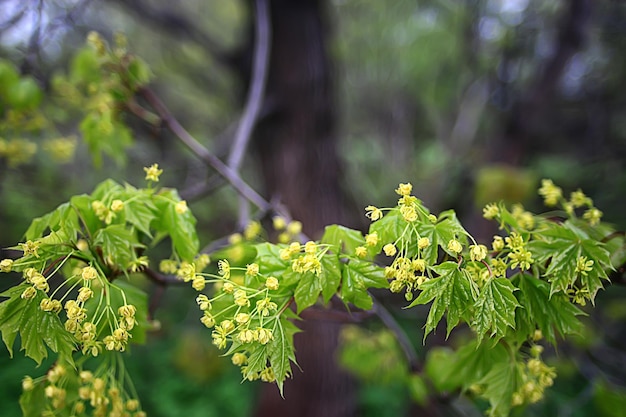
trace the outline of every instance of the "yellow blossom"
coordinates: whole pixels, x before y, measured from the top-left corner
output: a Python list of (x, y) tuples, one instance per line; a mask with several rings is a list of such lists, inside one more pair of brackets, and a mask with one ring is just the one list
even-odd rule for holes
[(177, 202), (175, 206), (175, 211), (178, 215), (182, 215), (186, 213), (188, 210), (187, 202), (184, 200), (180, 200), (182, 201)]
[(211, 328), (215, 325), (215, 321), (212, 315), (206, 311), (205, 312), (203, 316), (202, 316), (200, 320), (207, 328)]
[(410, 183), (400, 183), (398, 187), (395, 191), (398, 195), (405, 196), (407, 196), (411, 194), (412, 190), (412, 184)]
[(257, 330), (257, 338), (258, 342), (262, 345), (266, 345), (268, 343), (272, 340), (273, 340), (273, 335), (271, 330), (269, 329), (264, 328), (260, 328), (258, 329)]
[(561, 188), (557, 186), (549, 179), (543, 179), (541, 183), (542, 184), (539, 190), (539, 194), (544, 198), (544, 203), (548, 206), (555, 206), (559, 200), (562, 196), (562, 192)]
[(22, 383), (22, 387), (23, 391), (31, 391), (35, 386), (33, 379), (29, 376), (27, 376), (23, 378)]
[(418, 216), (417, 212), (414, 206), (410, 205), (405, 205), (400, 208), (400, 212), (403, 217), (404, 220), (408, 222), (413, 222), (417, 220)]
[(9, 259), (2, 259), (4, 260), (0, 261), (0, 271), (3, 272), (10, 272), (12, 268), (13, 264), (13, 260)]
[(36, 257), (37, 258), (39, 257), (38, 252), (39, 247), (40, 243), (38, 242), (34, 242), (30, 240), (28, 240), (28, 241), (24, 243), (20, 243), (21, 248), (24, 253), (24, 256), (32, 255)]
[(211, 305), (210, 301), (206, 295), (202, 294), (201, 294), (197, 296), (196, 301), (201, 311), (202, 310), (203, 311), (211, 309)]
[(259, 273), (259, 265), (255, 263), (251, 263), (253, 264), (248, 264), (246, 270), (246, 275), (252, 276), (253, 277), (258, 275)]
[(586, 206), (590, 206), (593, 204), (592, 200), (588, 197), (579, 189), (578, 191), (572, 192), (570, 198), (570, 202), (574, 208), (576, 208)]
[(235, 317), (235, 321), (240, 324), (244, 324), (250, 321), (250, 315), (246, 313), (238, 313)]
[(367, 248), (364, 246), (359, 246), (355, 248), (355, 255), (360, 258), (365, 258), (367, 255)]
[(488, 203), (483, 209), (483, 217), (486, 219), (490, 220), (498, 216), (499, 214), (499, 210), (498, 206), (494, 203)]
[(112, 201), (110, 210), (111, 209), (114, 212), (119, 212), (123, 210), (124, 208), (124, 203), (123, 201), (119, 199), (116, 199)]
[(27, 288), (22, 292), (21, 297), (22, 299), (26, 299), (29, 300), (35, 297), (37, 293), (37, 290), (33, 287), (32, 286)]
[(287, 225), (286, 221), (283, 217), (279, 216), (274, 216), (272, 219), (273, 228), (279, 231), (285, 229)]
[(502, 237), (497, 235), (493, 237), (492, 246), (493, 251), (498, 252), (505, 248), (503, 247), (505, 246), (504, 241)]
[(429, 238), (425, 237), (421, 237), (423, 238), (419, 238), (417, 244), (419, 249), (423, 249), (427, 248), (430, 244), (430, 242)]
[(266, 279), (265, 286), (270, 290), (277, 290), (279, 287), (279, 283), (278, 279), (272, 276), (271, 276)]
[(165, 274), (175, 274), (178, 269), (177, 262), (173, 260), (169, 259), (165, 259), (160, 261), (159, 266), (159, 271)]
[(304, 246), (304, 251), (305, 253), (314, 255), (317, 251), (317, 244), (313, 241), (307, 241)]
[(90, 266), (88, 266), (81, 269), (81, 275), (83, 279), (88, 281), (93, 280), (98, 277), (98, 273), (96, 269)]
[(291, 241), (291, 237), (288, 233), (284, 232), (283, 232), (278, 235), (277, 239), (279, 243), (283, 243), (284, 244), (289, 243), (290, 239)]
[(243, 239), (242, 235), (239, 233), (234, 233), (230, 235), (228, 240), (231, 245), (233, 245), (241, 243)]
[(448, 242), (447, 247), (448, 250), (457, 254), (459, 254), (461, 251), (462, 253), (462, 246), (461, 244), (458, 240), (454, 239), (453, 239)]
[(365, 208), (366, 213), (366, 217), (367, 217), (372, 221), (376, 221), (383, 217), (383, 214), (381, 210), (374, 206), (370, 205)]
[(257, 334), (253, 331), (249, 329), (245, 329), (245, 330), (240, 331), (237, 337), (240, 342), (245, 344), (246, 343), (251, 343), (257, 338)]
[(476, 261), (479, 262), (485, 259), (487, 255), (487, 247), (483, 245), (471, 245), (470, 248), (470, 257), (472, 261)]
[(263, 382), (267, 382), (271, 383), (275, 381), (275, 375), (273, 369), (270, 367), (266, 367), (260, 374), (260, 378)]
[(158, 164), (155, 163), (149, 167), (144, 167), (144, 172), (145, 170), (146, 174), (145, 180), (150, 181), (157, 182), (159, 181), (159, 177), (162, 173), (164, 171), (158, 168)]
[(261, 224), (257, 221), (250, 221), (246, 226), (244, 230), (244, 236), (247, 240), (251, 240), (260, 235), (260, 234), (262, 230)]
[(245, 354), (239, 352), (235, 352), (237, 353), (234, 353), (231, 359), (233, 364), (237, 366), (241, 366), (247, 363), (247, 358)]
[(289, 234), (293, 236), (299, 235), (302, 231), (302, 223), (294, 220), (294, 221), (289, 222), (286, 229)]
[(587, 257), (583, 256), (579, 256), (577, 260), (576, 271), (581, 273), (581, 275), (586, 276), (588, 272), (593, 270), (594, 261), (592, 260), (587, 260)]
[(366, 234), (366, 237), (365, 235), (366, 246), (372, 247), (377, 245), (379, 241), (379, 237), (377, 232), (373, 232), (369, 234)]
[(197, 291), (202, 291), (205, 287), (206, 283), (205, 278), (199, 275), (196, 275), (194, 279), (192, 281), (192, 288), (196, 290)]
[(225, 293), (233, 293), (235, 288), (234, 284), (232, 282), (228, 281), (226, 283), (225, 281), (222, 288)]
[(230, 265), (228, 261), (229, 260), (219, 260), (218, 263), (218, 273), (227, 280), (230, 276)]
[(397, 250), (394, 244), (390, 243), (387, 244), (383, 246), (383, 250), (386, 256), (394, 256), (397, 252)]
[(530, 269), (530, 265), (535, 262), (533, 261), (531, 252), (523, 248), (515, 250), (507, 255), (512, 259), (511, 269), (514, 269), (518, 267), (522, 270), (526, 270)]
[(594, 207), (587, 210), (583, 215), (583, 219), (587, 220), (592, 226), (594, 226), (598, 224), (603, 214), (601, 211)]
[(81, 287), (78, 294), (77, 299), (77, 301), (81, 302), (85, 302), (93, 296), (93, 291), (88, 287)]

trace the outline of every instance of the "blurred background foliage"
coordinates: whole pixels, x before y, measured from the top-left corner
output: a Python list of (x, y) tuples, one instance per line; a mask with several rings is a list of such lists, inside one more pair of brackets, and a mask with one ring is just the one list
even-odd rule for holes
[[(618, 228), (625, 230), (626, 99), (626, 3), (608, 0), (389, 0), (305, 1), (316, 5), (330, 55), (333, 104), (342, 174), (336, 179), (355, 206), (392, 204), (394, 183), (409, 181), (433, 212), (453, 207), (473, 234), (487, 238), (495, 231), (480, 220), (480, 209), (486, 202), (503, 199), (540, 211), (535, 192), (540, 178), (549, 177), (568, 191), (583, 188)], [(134, 134), (132, 144), (125, 152), (127, 161), (123, 166), (109, 158), (97, 169), (77, 131), (78, 115), (46, 103), (57, 79), (83, 65), (74, 58), (90, 30), (98, 31), (111, 42), (118, 31), (128, 35), (129, 50), (144, 58), (154, 76), (152, 85), (178, 119), (201, 142), (222, 159), (226, 156), (248, 86), (253, 9), (249, 0), (213, 1), (189, 0), (173, 5), (168, 1), (1, 0), (0, 11), (0, 88), (11, 64), (23, 77), (18, 90), (1, 92), (2, 101), (26, 108), (43, 100), (43, 111), (56, 121), (54, 128), (14, 129), (2, 104), (0, 134), (6, 158), (0, 158), (0, 248), (18, 242), (31, 219), (43, 214), (75, 194), (86, 192), (105, 177), (140, 184), (144, 167), (156, 161), (165, 169), (162, 184), (179, 188), (198, 217), (204, 245), (236, 229), (236, 194), (224, 186), (205, 199), (193, 199), (198, 181), (211, 173), (160, 127), (149, 126), (132, 116), (122, 116)], [(237, 371), (218, 357), (185, 303), (181, 289), (170, 289), (156, 317), (163, 323), (150, 345), (133, 348), (130, 365), (147, 410), (151, 416), (251, 415), (258, 393), (256, 384), (240, 384)], [(623, 286), (612, 285), (600, 296), (588, 319), (589, 334), (562, 346), (552, 360), (560, 374), (546, 401), (522, 411), (518, 415), (617, 416), (626, 408), (626, 315)], [(437, 345), (449, 344), (439, 335), (421, 343), (421, 329), (415, 329), (416, 312), (398, 309), (400, 301), (383, 298), (411, 338), (427, 369), (423, 379), (411, 375), (389, 333), (376, 328), (365, 330), (345, 329), (338, 358), (361, 382), (357, 398), (359, 415), (394, 416), (413, 413), (415, 403), (428, 405), (436, 375), (427, 355), (437, 358)], [(3, 413), (16, 416), (20, 376), (33, 372), (33, 364), (21, 358), (9, 362), (5, 349), (0, 354)], [(39, 145), (31, 160), (11, 165), (6, 157), (8, 142), (25, 138)], [(438, 402), (441, 415), (480, 415), (479, 408), (452, 395)], [(258, 155), (251, 151), (242, 174), (253, 186), (263, 189)], [(73, 157), (56, 154), (43, 143), (59, 137), (76, 141)]]

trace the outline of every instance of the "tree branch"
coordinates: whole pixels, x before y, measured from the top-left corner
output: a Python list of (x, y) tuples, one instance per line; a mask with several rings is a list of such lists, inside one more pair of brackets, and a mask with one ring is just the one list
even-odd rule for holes
[(389, 311), (369, 292), (370, 297), (372, 297), (373, 303), (372, 312), (377, 315), (385, 326), (394, 333), (397, 341), (401, 347), (408, 361), (410, 370), (415, 372), (420, 370), (420, 362), (415, 352), (415, 350), (409, 338), (404, 330)]
[(152, 90), (145, 88), (139, 91), (139, 92), (153, 108), (170, 131), (176, 136), (198, 157), (209, 165), (231, 184), (239, 194), (255, 205), (261, 210), (266, 212), (272, 209), (272, 205), (261, 196), (245, 182), (241, 178), (236, 171), (232, 169), (211, 153), (190, 134), (186, 131), (165, 105), (156, 95)]
[(270, 41), (271, 35), (268, 8), (266, 0), (256, 0), (256, 31), (254, 53), (254, 61), (252, 75), (252, 82), (249, 90), (245, 107), (233, 141), (230, 154), (227, 162), (228, 166), (237, 171), (238, 171), (246, 151), (254, 125), (257, 119), (260, 110), (265, 88), (270, 47)]
[[(268, 7), (266, 0), (256, 0), (256, 29), (252, 75), (252, 81), (249, 89), (245, 107), (232, 144), (230, 154), (227, 163), (229, 167), (238, 172), (247, 149), (256, 120), (258, 116), (264, 94), (271, 38)], [(249, 202), (243, 197), (239, 198), (239, 224), (241, 228), (250, 221)]]

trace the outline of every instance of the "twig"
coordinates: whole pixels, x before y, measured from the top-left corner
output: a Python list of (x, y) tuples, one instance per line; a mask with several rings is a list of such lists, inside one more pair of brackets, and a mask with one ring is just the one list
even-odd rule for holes
[(254, 125), (257, 119), (260, 110), (265, 88), (270, 47), (270, 42), (271, 34), (267, 2), (264, 0), (256, 0), (256, 30), (253, 69), (251, 86), (249, 90), (245, 107), (233, 141), (230, 154), (227, 162), (228, 166), (237, 171), (240, 167), (248, 145)]
[[(256, 0), (256, 31), (251, 85), (249, 89), (245, 107), (233, 141), (230, 154), (227, 163), (229, 167), (238, 172), (247, 149), (256, 120), (257, 120), (264, 94), (271, 38), (268, 8), (266, 0)], [(249, 202), (243, 197), (239, 198), (239, 225), (242, 227), (248, 223), (250, 215)]]
[(245, 198), (263, 211), (269, 211), (273, 206), (261, 196), (245, 182), (241, 178), (238, 173), (226, 165), (218, 158), (211, 153), (182, 127), (178, 121), (167, 108), (163, 102), (150, 89), (144, 88), (139, 92), (153, 108), (163, 121), (170, 131), (175, 135), (197, 156), (218, 172), (225, 179)]
[(369, 294), (374, 301), (372, 311), (378, 316), (385, 326), (393, 332), (405, 355), (409, 363), (410, 370), (414, 372), (419, 370), (420, 366), (420, 362), (416, 354), (412, 344), (406, 333), (398, 323), (390, 312), (370, 293)]
[(186, 284), (184, 281), (180, 280), (173, 276), (169, 275), (163, 275), (149, 268), (144, 268), (141, 272), (151, 281), (155, 283), (156, 287), (154, 292), (150, 299), (148, 307), (148, 319), (154, 319), (154, 315), (168, 286), (173, 285), (179, 285)]

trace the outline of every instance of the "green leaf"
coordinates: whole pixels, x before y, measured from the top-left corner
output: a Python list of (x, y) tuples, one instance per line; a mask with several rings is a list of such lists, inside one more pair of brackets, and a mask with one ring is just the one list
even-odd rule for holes
[(367, 292), (367, 288), (388, 288), (388, 282), (384, 275), (384, 270), (373, 263), (356, 259), (350, 259), (349, 263), (343, 265), (341, 290), (340, 294), (343, 302), (350, 302), (359, 308), (366, 310), (372, 309), (373, 301)]
[(246, 367), (245, 371), (243, 375), (244, 380), (249, 378), (251, 376), (261, 372), (267, 367), (268, 357), (267, 351), (268, 345), (253, 344), (251, 349), (253, 349), (248, 358)]
[[(605, 248), (603, 243), (589, 237), (587, 233), (570, 222), (566, 222), (562, 224), (550, 224), (550, 228), (538, 235), (540, 239), (529, 242), (528, 247), (537, 262), (543, 264), (549, 261), (549, 265), (545, 273), (551, 284), (550, 295), (559, 292), (564, 293), (580, 279), (584, 289), (589, 291), (590, 298), (593, 302), (598, 290), (603, 288), (601, 279), (608, 279), (606, 271), (612, 269), (610, 261), (610, 254)], [(582, 256), (593, 262), (592, 269), (583, 274), (576, 271), (577, 261)]]
[[(441, 384), (449, 390), (451, 390), (457, 387), (461, 387), (465, 390), (483, 378), (490, 370), (494, 363), (506, 362), (509, 358), (509, 353), (503, 345), (498, 343), (494, 345), (488, 344), (481, 344), (477, 340), (465, 344), (456, 351), (452, 356), (435, 368), (442, 374), (442, 380)], [(427, 366), (429, 360), (427, 356)]]
[(473, 286), (475, 285), (471, 279), (464, 270), (460, 270), (456, 262), (445, 262), (432, 268), (439, 276), (423, 283), (420, 287), (422, 291), (418, 297), (408, 307), (412, 307), (416, 305), (426, 304), (433, 301), (426, 321), (424, 339), (433, 330), (434, 330), (446, 311), (447, 311), (447, 336), (474, 303), (475, 299)]
[(401, 236), (408, 224), (402, 217), (398, 211), (394, 210), (385, 215), (383, 218), (374, 222), (370, 225), (369, 232), (371, 234), (375, 232), (379, 235), (379, 240), (383, 245), (389, 243), (395, 242), (398, 237)]
[(198, 253), (199, 249), (199, 242), (196, 230), (195, 231), (196, 220), (190, 210), (182, 214), (177, 213), (175, 206), (181, 200), (175, 190), (164, 190), (156, 204), (158, 212), (157, 217), (159, 221), (155, 221), (154, 228), (158, 231), (164, 231), (171, 237), (173, 249), (181, 259), (191, 262)]
[(283, 386), (285, 379), (291, 375), (291, 368), (290, 361), (295, 361), (293, 338), (294, 333), (298, 330), (292, 323), (282, 317), (277, 320), (273, 330), (274, 340), (270, 343), (269, 348), (270, 355), (269, 360), (274, 373), (281, 396), (283, 395)]
[(507, 327), (515, 328), (515, 310), (519, 304), (513, 293), (516, 289), (509, 280), (502, 278), (492, 278), (486, 282), (480, 291), (477, 299), (474, 305), (475, 311), (475, 318), (473, 324), (476, 328), (479, 344), (486, 332), (490, 332), (493, 344), (506, 335)]
[(0, 295), (9, 299), (0, 303), (0, 331), (2, 331), (2, 337), (11, 355), (15, 338), (19, 332), (21, 340), (21, 350), (25, 350), (25, 354), (39, 364), (48, 356), (47, 348), (66, 357), (70, 357), (71, 353), (74, 349), (74, 343), (70, 334), (66, 331), (57, 315), (49, 312), (42, 311), (39, 307), (43, 295), (39, 294), (34, 299), (26, 300), (21, 298), (21, 293), (30, 285), (23, 283), (8, 290)]
[(490, 408), (488, 412), (490, 416), (504, 417), (508, 415), (511, 408), (511, 402), (513, 394), (522, 382), (522, 375), (516, 361), (509, 357), (499, 361), (490, 363), (490, 371), (477, 383), (486, 386), (482, 396), (490, 402)]
[(331, 297), (336, 293), (341, 282), (341, 278), (342, 274), (339, 259), (337, 255), (327, 253), (321, 258), (322, 270), (319, 278), (320, 278), (322, 289), (322, 296), (325, 303), (328, 303)]
[(556, 334), (563, 336), (570, 334), (580, 334), (583, 325), (576, 316), (585, 314), (572, 304), (566, 296), (560, 293), (550, 295), (549, 284), (530, 275), (518, 274), (512, 278), (512, 282), (520, 289), (515, 293), (522, 308), (517, 313), (529, 324), (529, 328), (535, 328), (536, 323), (546, 339), (553, 344), (556, 342)]
[(306, 308), (314, 304), (317, 300), (322, 290), (321, 280), (318, 276), (311, 272), (300, 274), (300, 279), (294, 293), (294, 296), (297, 307), (297, 312), (299, 313)]
[(94, 245), (101, 247), (105, 259), (110, 257), (115, 263), (125, 269), (128, 262), (133, 259), (133, 249), (139, 245), (134, 234), (123, 225), (110, 225), (103, 229), (98, 230), (94, 236)]
[(291, 265), (290, 261), (283, 261), (280, 257), (281, 246), (280, 246), (265, 242), (253, 246), (257, 252), (255, 261), (259, 266), (264, 275), (273, 276), (280, 279), (285, 273), (292, 271)]
[(456, 254), (449, 251), (447, 247), (449, 241), (455, 238), (463, 242), (467, 233), (458, 220), (453, 209), (440, 213), (437, 223), (422, 223), (417, 226), (417, 230), (421, 237), (427, 237), (430, 241), (430, 245), (424, 249), (423, 256), (427, 263), (432, 265), (437, 262), (439, 247), (452, 256), (456, 258)]
[(36, 383), (32, 390), (27, 391), (23, 391), (19, 399), (19, 403), (24, 417), (41, 417), (46, 408), (47, 402), (45, 394), (45, 383)]
[(102, 156), (105, 154), (114, 159), (118, 165), (124, 164), (126, 159), (126, 148), (132, 144), (132, 136), (130, 130), (122, 123), (114, 119), (114, 116), (109, 112), (102, 114), (96, 111), (92, 111), (86, 115), (80, 124), (79, 128), (82, 134), (84, 140), (87, 145), (95, 166), (99, 168), (103, 164)]
[(34, 240), (40, 238), (48, 227), (51, 215), (51, 213), (46, 214), (46, 215), (36, 218), (32, 221), (25, 234), (25, 240)]
[(125, 220), (147, 236), (152, 238), (150, 227), (151, 223), (156, 217), (155, 213), (156, 208), (149, 198), (133, 198), (124, 205)]
[(324, 234), (321, 240), (321, 244), (327, 244), (332, 246), (332, 251), (338, 254), (339, 252), (350, 254), (354, 254), (356, 248), (365, 244), (365, 240), (361, 232), (357, 230), (350, 229), (346, 227), (338, 225), (329, 225), (331, 226), (326, 226)]

